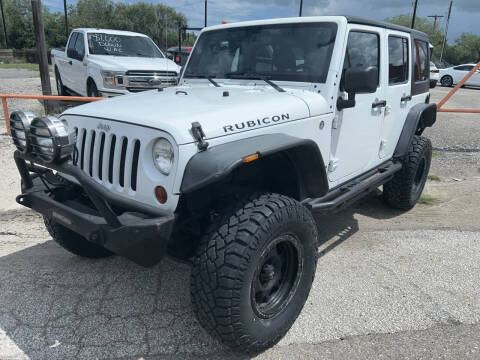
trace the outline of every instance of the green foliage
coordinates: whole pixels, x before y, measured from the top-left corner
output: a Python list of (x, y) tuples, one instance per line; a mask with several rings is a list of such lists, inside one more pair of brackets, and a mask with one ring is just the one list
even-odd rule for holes
[(428, 179), (434, 181), (439, 181), (440, 183), (441, 179), (439, 176), (433, 174), (429, 174), (428, 177)]
[(419, 204), (428, 205), (432, 205), (438, 201), (439, 200), (435, 198), (427, 195), (422, 195), (418, 201)]
[[(178, 25), (187, 26), (187, 21), (184, 15), (176, 12), (173, 8), (160, 4), (154, 4), (143, 2), (139, 2), (131, 4), (112, 0), (80, 0), (74, 5), (70, 5), (68, 9), (69, 30), (80, 27), (90, 27), (133, 31), (143, 33), (149, 36), (163, 49), (178, 44)], [(5, 13), (9, 47), (18, 49), (35, 47), (35, 40), (30, 0), (4, 0)], [(65, 32), (65, 20), (62, 12), (51, 12), (45, 6), (42, 13), (46, 39), (49, 47), (65, 46), (67, 40)], [(183, 41), (183, 45), (192, 45), (196, 37), (189, 36)], [(0, 44), (4, 44), (3, 31), (1, 27)]]
[[(477, 62), (480, 61), (480, 37), (474, 34), (468, 33), (464, 33), (457, 39), (456, 39), (453, 45), (447, 43), (445, 47), (443, 59), (449, 63), (455, 65), (465, 63)], [(428, 34), (431, 43), (434, 47), (432, 58), (435, 60), (439, 60), (444, 36), (444, 28), (438, 23), (438, 21), (434, 29), (434, 21), (427, 18), (416, 17), (415, 24), (415, 29), (419, 30)], [(403, 26), (410, 27), (411, 23), (411, 15), (402, 14), (392, 18), (387, 18), (385, 21)]]

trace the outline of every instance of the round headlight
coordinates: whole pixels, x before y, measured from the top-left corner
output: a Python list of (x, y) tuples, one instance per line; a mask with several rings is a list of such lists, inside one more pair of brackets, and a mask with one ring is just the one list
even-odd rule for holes
[(29, 133), (31, 121), (36, 117), (32, 112), (13, 111), (9, 118), (9, 123), (10, 133), (14, 144), (18, 150), (26, 154), (30, 149)]
[(68, 123), (64, 120), (60, 120), (52, 116), (48, 116), (46, 117), (37, 117), (31, 122), (30, 129), (30, 136), (32, 151), (33, 153), (49, 163), (65, 159), (71, 155), (74, 149), (76, 141), (76, 136), (74, 130), (69, 130)]
[(174, 160), (174, 153), (172, 144), (168, 140), (164, 138), (160, 138), (155, 142), (152, 150), (153, 160), (156, 167), (159, 171), (165, 175), (167, 175), (170, 173)]

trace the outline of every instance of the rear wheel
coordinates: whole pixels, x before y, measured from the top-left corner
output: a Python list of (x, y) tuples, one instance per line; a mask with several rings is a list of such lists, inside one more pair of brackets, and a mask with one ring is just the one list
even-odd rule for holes
[(199, 244), (191, 273), (191, 293), (193, 309), (201, 325), (210, 333), (237, 351), (251, 354), (260, 352), (276, 344), (290, 328), (302, 309), (310, 291), (316, 268), (317, 227), (309, 210), (295, 200), (282, 195), (267, 193), (253, 195), (221, 212)]
[(55, 79), (56, 83), (57, 93), (59, 96), (66, 96), (68, 95), (61, 79), (60, 73), (59, 72), (57, 68), (55, 68)]
[(52, 237), (54, 241), (66, 250), (78, 256), (89, 258), (104, 258), (113, 255), (113, 253), (106, 249), (87, 240), (83, 237), (67, 228), (59, 224), (48, 217), (44, 216), (44, 222), (47, 230)]
[(383, 194), (385, 202), (392, 207), (404, 210), (408, 210), (414, 207), (421, 195), (429, 172), (432, 154), (432, 146), (429, 139), (421, 136), (415, 136), (407, 154), (403, 160), (403, 168), (394, 175), (393, 179), (383, 185)]
[(446, 75), (442, 77), (440, 83), (441, 81), (441, 85), (445, 87), (451, 87), (453, 84), (453, 78), (451, 76), (447, 75)]

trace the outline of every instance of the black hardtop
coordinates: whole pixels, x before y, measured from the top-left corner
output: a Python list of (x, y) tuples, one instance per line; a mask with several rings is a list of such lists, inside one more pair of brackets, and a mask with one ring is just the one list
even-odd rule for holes
[(402, 26), (390, 23), (379, 21), (367, 19), (359, 17), (351, 16), (345, 16), (348, 22), (351, 23), (365, 25), (378, 27), (405, 32), (412, 34), (415, 37), (424, 39), (428, 41), (428, 35), (425, 33), (417, 30)]

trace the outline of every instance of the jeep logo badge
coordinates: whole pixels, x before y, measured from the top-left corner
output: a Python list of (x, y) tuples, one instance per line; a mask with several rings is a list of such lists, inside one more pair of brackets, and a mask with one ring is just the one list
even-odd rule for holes
[(105, 124), (99, 123), (97, 127), (98, 130), (103, 130), (101, 131), (109, 132), (111, 130), (111, 126), (107, 124)]

